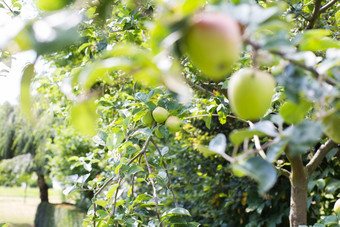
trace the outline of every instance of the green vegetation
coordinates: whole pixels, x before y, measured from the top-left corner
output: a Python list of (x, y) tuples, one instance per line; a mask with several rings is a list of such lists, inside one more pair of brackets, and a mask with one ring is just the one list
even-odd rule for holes
[[(304, 1), (292, 0), (272, 1), (234, 0), (114, 1), (104, 0), (92, 2), (55, 0), (55, 5), (44, 5), (47, 1), (38, 1), (37, 16), (23, 22), (23, 26), (10, 37), (5, 31), (0, 43), (2, 61), (9, 65), (16, 53), (32, 49), (37, 56), (24, 70), (21, 82), (20, 106), (14, 107), (5, 103), (0, 109), (0, 168), (0, 181), (2, 185), (14, 186), (24, 182), (38, 185), (41, 207), (50, 200), (47, 189), (52, 179), (60, 181), (65, 196), (75, 201), (78, 208), (87, 212), (82, 225), (87, 227), (130, 226), (247, 226), (334, 227), (340, 224), (340, 215), (334, 207), (340, 196), (340, 156), (339, 147), (340, 78), (339, 1)], [(12, 0), (12, 5), (0, 4), (1, 11), (9, 16), (9, 24), (16, 23), (24, 1)]]

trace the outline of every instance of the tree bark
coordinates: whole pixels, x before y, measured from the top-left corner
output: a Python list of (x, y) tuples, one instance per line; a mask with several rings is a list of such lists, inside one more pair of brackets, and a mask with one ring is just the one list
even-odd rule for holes
[(40, 193), (40, 196), (41, 202), (48, 202), (48, 185), (47, 185), (43, 174), (38, 174), (38, 185)]
[(290, 208), (290, 214), (289, 218), (290, 222), (290, 227), (297, 227), (300, 225), (307, 225), (307, 201), (308, 191), (307, 187), (308, 183), (308, 175), (302, 161), (301, 155), (291, 156), (288, 153), (287, 156), (291, 164), (291, 174), (290, 179), (291, 185)]

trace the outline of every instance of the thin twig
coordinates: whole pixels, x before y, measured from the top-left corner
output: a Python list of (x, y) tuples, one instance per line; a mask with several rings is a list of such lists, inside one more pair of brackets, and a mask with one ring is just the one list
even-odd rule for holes
[[(158, 219), (160, 223), (160, 226), (163, 227), (163, 226), (159, 213), (158, 201), (157, 192), (155, 185), (155, 184), (152, 177), (149, 176), (149, 179), (151, 183), (153, 190), (153, 196), (155, 200), (155, 204), (156, 214)], [(146, 164), (148, 169), (149, 175), (153, 174), (152, 173), (149, 163), (147, 159), (146, 152), (144, 152), (144, 156)]]
[(204, 115), (199, 115), (186, 117), (184, 118), (185, 120), (188, 119), (198, 118), (203, 117), (218, 116), (220, 115), (216, 114), (210, 114), (212, 115), (208, 114), (202, 114)]
[[(145, 142), (140, 152), (131, 159), (127, 164), (128, 165), (129, 165), (136, 159), (143, 154), (146, 149), (147, 146), (151, 138), (151, 135), (150, 135)], [(115, 177), (113, 176), (109, 178), (104, 184), (94, 195), (94, 197), (97, 197), (112, 181)]]
[[(280, 51), (271, 50), (270, 53), (280, 56), (282, 59), (286, 60), (295, 65), (305, 70), (310, 72), (317, 78), (318, 78), (322, 75), (313, 67), (308, 66), (300, 62), (290, 58), (289, 57), (287, 54)], [(256, 46), (257, 48), (261, 48), (260, 45), (251, 40), (248, 39), (244, 41), (251, 46)], [(336, 85), (337, 83), (332, 78), (326, 77), (325, 76), (325, 80), (328, 84), (332, 85)]]
[(201, 86), (194, 83), (185, 77), (184, 78), (188, 84), (190, 86), (206, 94), (211, 96), (215, 96), (216, 95), (212, 92), (202, 87)]
[(324, 158), (328, 153), (333, 148), (337, 146), (338, 145), (331, 140), (328, 140), (325, 144), (320, 147), (309, 162), (306, 166), (306, 169), (307, 171), (309, 177), (321, 163)]
[(136, 173), (133, 173), (132, 177), (130, 178), (132, 178), (131, 185), (131, 193), (132, 197), (134, 197), (134, 193), (133, 195), (134, 189), (134, 180)]
[(162, 161), (161, 161), (164, 168), (166, 172), (168, 180), (168, 184), (167, 185), (173, 196), (176, 208), (177, 206), (178, 208), (178, 204), (176, 196), (174, 192), (172, 183), (170, 174), (169, 173), (167, 166), (164, 160), (163, 159), (162, 153), (161, 152), (158, 146), (152, 138), (151, 137), (151, 142), (153, 143), (156, 148), (157, 152), (158, 150), (159, 156), (160, 156)]
[(240, 161), (244, 159), (249, 156), (250, 156), (259, 152), (259, 150), (264, 150), (273, 145), (278, 143), (279, 141), (280, 143), (280, 139), (279, 138), (275, 138), (275, 139), (269, 142), (268, 142), (261, 146), (260, 149), (255, 148), (257, 149), (254, 149), (250, 150), (246, 153), (244, 153), (238, 157), (237, 158), (238, 161)]
[(95, 221), (96, 215), (96, 204), (95, 202), (93, 207), (94, 207), (93, 221), (93, 227), (96, 227), (96, 219)]
[[(261, 144), (258, 136), (256, 135), (253, 136), (254, 140), (255, 146), (259, 151), (260, 156), (264, 159), (266, 159), (266, 155), (262, 148), (261, 149)], [(252, 130), (253, 127), (254, 129), (254, 124), (250, 121), (247, 121), (247, 122)]]
[(112, 216), (114, 216), (116, 211), (116, 207), (117, 197), (119, 189), (122, 179), (123, 178), (119, 178), (118, 183), (116, 184), (118, 184), (117, 188), (115, 192), (114, 202), (112, 206), (113, 211), (112, 212)]
[(291, 175), (290, 171), (287, 170), (281, 167), (282, 168), (277, 168), (278, 170), (281, 174), (283, 176), (287, 177), (289, 180)]
[[(210, 114), (212, 115), (208, 114), (203, 114), (201, 115), (191, 116), (183, 118), (186, 120), (189, 119), (204, 117), (217, 116), (217, 117), (220, 115), (216, 114)], [(233, 118), (244, 122), (247, 123), (247, 121), (236, 116), (232, 115), (226, 115), (226, 117), (231, 118)]]
[(315, 0), (314, 8), (312, 14), (311, 18), (310, 19), (307, 26), (307, 29), (312, 29), (316, 21), (320, 14), (321, 2), (323, 0)]
[(2, 1), (11, 12), (11, 13), (15, 14), (14, 13), (13, 11), (5, 1), (6, 0), (2, 0)]
[(338, 0), (333, 0), (329, 2), (322, 7), (321, 7), (319, 11), (321, 15), (323, 13), (332, 6), (336, 3), (340, 1)]

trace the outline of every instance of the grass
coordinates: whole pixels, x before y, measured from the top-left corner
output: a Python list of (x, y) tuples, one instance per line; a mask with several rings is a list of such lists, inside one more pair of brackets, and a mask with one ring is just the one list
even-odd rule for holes
[[(12, 223), (11, 227), (29, 227), (33, 226), (35, 214), (37, 207), (40, 202), (39, 193), (39, 188), (27, 188), (26, 195), (25, 199), (25, 189), (20, 187), (4, 187), (0, 186), (0, 223)], [(49, 188), (49, 196), (50, 202), (55, 203), (61, 203), (60, 192)]]
[[(0, 186), (0, 196), (9, 196), (20, 197), (24, 197), (25, 195), (25, 189), (21, 187), (6, 187)], [(35, 197), (39, 198), (39, 189), (37, 188), (27, 188), (26, 192), (26, 196), (29, 197)], [(61, 192), (50, 188), (48, 192), (50, 197), (60, 197), (60, 194)]]

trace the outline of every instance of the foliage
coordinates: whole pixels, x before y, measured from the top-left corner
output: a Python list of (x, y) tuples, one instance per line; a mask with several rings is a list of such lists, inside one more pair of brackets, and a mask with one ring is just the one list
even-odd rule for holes
[[(21, 107), (33, 122), (41, 116), (35, 109), (54, 117), (55, 140), (46, 147), (55, 154), (49, 156), (48, 165), (53, 174), (64, 180), (73, 175), (66, 184), (72, 184), (63, 192), (68, 195), (77, 190), (88, 191), (91, 200), (84, 226), (197, 226), (201, 224), (208, 226), (230, 226), (287, 225), (289, 187), (305, 188), (309, 213), (308, 223), (320, 222), (326, 225), (337, 225), (331, 209), (339, 194), (338, 121), (340, 91), (339, 84), (340, 51), (338, 13), (339, 3), (335, 1), (281, 1), (277, 3), (266, 1), (144, 1), (98, 1), (88, 5), (76, 4), (50, 14), (40, 11), (41, 17), (29, 22), (4, 47), (11, 51), (32, 49), (42, 56), (25, 69), (22, 81)], [(277, 83), (271, 107), (258, 122), (245, 121), (232, 113), (227, 95), (228, 79), (219, 83), (206, 80), (200, 70), (194, 67), (183, 49), (182, 37), (188, 27), (188, 19), (203, 8), (207, 11), (218, 11), (229, 15), (240, 23), (243, 37), (243, 51), (241, 57), (227, 76), (242, 68), (254, 67), (272, 74)], [(184, 125), (180, 132), (173, 133), (162, 123), (145, 124), (140, 120), (159, 106), (167, 109), (170, 115), (183, 119)], [(290, 206), (291, 223), (307, 224), (303, 217), (291, 217), (300, 213)], [(292, 204), (301, 202), (292, 191)], [(36, 105), (30, 98), (33, 90), (38, 101)], [(71, 12), (80, 8), (85, 17)], [(44, 27), (49, 35), (40, 36)], [(71, 126), (88, 136), (82, 137)], [(11, 144), (10, 139), (6, 139), (0, 144)], [(39, 64), (45, 65), (46, 69), (39, 69)], [(61, 8), (68, 5), (60, 1)], [(53, 23), (51, 18), (61, 19)], [(1, 150), (7, 156), (8, 150)]]

